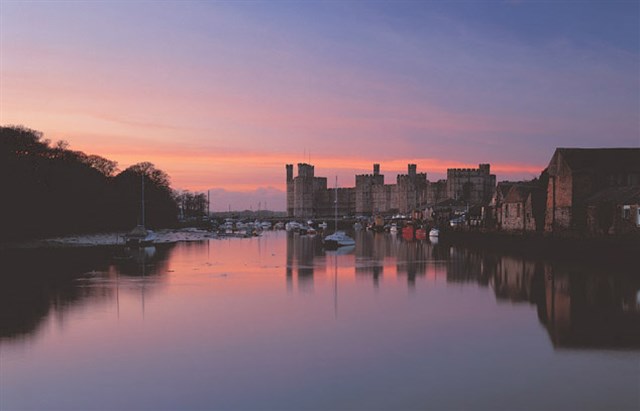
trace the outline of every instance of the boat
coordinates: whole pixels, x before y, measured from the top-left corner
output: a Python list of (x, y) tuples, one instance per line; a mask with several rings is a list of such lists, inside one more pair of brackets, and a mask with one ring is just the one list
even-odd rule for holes
[(325, 237), (323, 242), (325, 249), (334, 250), (340, 248), (340, 247), (355, 246), (355, 240), (347, 235), (344, 231), (337, 231), (332, 234)]
[(146, 247), (154, 244), (157, 238), (156, 234), (152, 230), (146, 229), (144, 225), (138, 225), (132, 230), (124, 236), (125, 238), (125, 244), (130, 247)]
[(336, 175), (335, 192), (335, 229), (334, 233), (327, 236), (323, 239), (323, 245), (325, 249), (331, 250), (335, 250), (341, 247), (355, 246), (355, 240), (347, 235), (344, 231), (338, 231), (338, 202), (337, 177)]
[(397, 234), (398, 230), (397, 224), (396, 223), (392, 223), (390, 227), (389, 232), (393, 234)]
[(429, 237), (439, 237), (439, 229), (435, 228), (432, 228), (429, 232)]
[(402, 238), (409, 241), (415, 239), (415, 228), (411, 223), (407, 223), (402, 229)]
[(157, 238), (155, 233), (145, 227), (145, 217), (144, 194), (144, 174), (142, 174), (141, 179), (141, 223), (128, 233), (124, 235), (125, 244), (130, 247), (146, 247), (154, 244)]

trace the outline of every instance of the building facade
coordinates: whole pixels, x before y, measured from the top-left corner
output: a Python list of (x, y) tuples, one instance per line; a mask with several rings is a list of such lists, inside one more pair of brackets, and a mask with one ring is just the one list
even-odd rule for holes
[(480, 164), (477, 169), (463, 168), (448, 169), (446, 183), (447, 197), (451, 199), (462, 200), (472, 205), (488, 204), (493, 196), (496, 183), (496, 176), (490, 173), (490, 164)]
[(575, 231), (582, 232), (587, 229), (587, 200), (599, 192), (614, 187), (630, 187), (640, 185), (640, 148), (613, 148), (599, 149), (557, 148), (548, 166), (549, 181), (548, 186), (545, 222), (545, 232)]
[(327, 187), (327, 177), (315, 177), (313, 164), (298, 163), (298, 175), (294, 177), (292, 164), (286, 164), (287, 204), (287, 213), (289, 217), (304, 218), (332, 216), (337, 205), (339, 215), (370, 215), (396, 213), (408, 214), (415, 210), (423, 210), (428, 206), (453, 198), (452, 194), (464, 199), (469, 205), (488, 204), (495, 186), (495, 175), (489, 174), (490, 164), (481, 164), (478, 169), (450, 169), (447, 174), (454, 181), (445, 180), (429, 183), (426, 173), (417, 173), (417, 164), (408, 164), (407, 173), (398, 175), (395, 184), (385, 184), (384, 175), (380, 173), (380, 164), (373, 164), (373, 174), (356, 175), (356, 186), (352, 188), (338, 188), (336, 198), (336, 188)]

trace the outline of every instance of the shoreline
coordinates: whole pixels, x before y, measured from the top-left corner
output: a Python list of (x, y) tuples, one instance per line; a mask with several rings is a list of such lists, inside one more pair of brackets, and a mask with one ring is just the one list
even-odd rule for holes
[(529, 234), (479, 231), (464, 231), (453, 230), (441, 232), (441, 242), (451, 245), (459, 245), (474, 249), (479, 249), (491, 252), (495, 251), (522, 256), (543, 258), (556, 260), (577, 259), (592, 261), (618, 259), (626, 261), (637, 261), (640, 267), (640, 237), (636, 236), (622, 237), (595, 237), (597, 238), (552, 236), (537, 234)]
[[(77, 248), (114, 246), (124, 246), (123, 236), (128, 232), (104, 232), (100, 233), (61, 236), (39, 239), (23, 240), (4, 242), (0, 242), (0, 251), (36, 249)], [(192, 228), (184, 229), (167, 229), (157, 230), (158, 239), (155, 243), (156, 245), (169, 244), (180, 242), (201, 241), (220, 238), (214, 233), (209, 231)]]

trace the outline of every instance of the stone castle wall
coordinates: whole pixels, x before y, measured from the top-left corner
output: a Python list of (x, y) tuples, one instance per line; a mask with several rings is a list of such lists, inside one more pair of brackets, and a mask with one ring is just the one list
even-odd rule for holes
[[(396, 184), (385, 184), (378, 164), (374, 164), (373, 174), (357, 175), (355, 188), (338, 188), (338, 215), (373, 215), (381, 213), (398, 213), (407, 214), (416, 209), (421, 209), (452, 197), (450, 193), (467, 196), (471, 204), (488, 203), (495, 187), (495, 176), (490, 174), (488, 164), (480, 165), (480, 169), (453, 169), (447, 171), (451, 179), (430, 183), (426, 173), (417, 173), (417, 165), (408, 164), (407, 174), (397, 175)], [(335, 211), (335, 189), (327, 187), (327, 178), (315, 177), (313, 164), (298, 163), (298, 176), (293, 177), (293, 165), (286, 165), (287, 175), (287, 212), (290, 217), (300, 218), (323, 217), (333, 216)]]

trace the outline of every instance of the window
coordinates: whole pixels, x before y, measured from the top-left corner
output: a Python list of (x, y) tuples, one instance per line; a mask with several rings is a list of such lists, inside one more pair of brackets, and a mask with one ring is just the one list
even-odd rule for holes
[(640, 226), (640, 207), (637, 208), (637, 212), (636, 225), (639, 226)]
[(519, 202), (517, 205), (517, 217), (519, 218), (521, 214), (521, 205)]
[(631, 209), (630, 205), (624, 205), (622, 211), (622, 218), (626, 220), (629, 220), (631, 216)]

